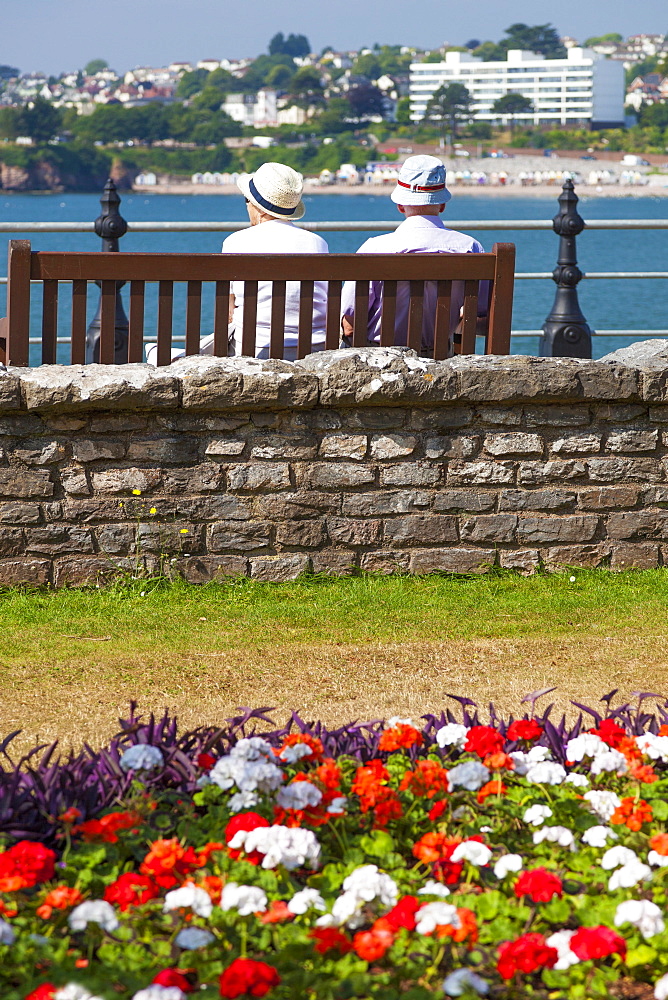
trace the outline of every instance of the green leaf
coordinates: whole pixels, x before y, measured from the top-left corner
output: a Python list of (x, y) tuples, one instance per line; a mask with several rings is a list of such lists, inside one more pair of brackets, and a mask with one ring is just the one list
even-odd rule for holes
[(362, 836), (359, 842), (361, 849), (368, 855), (381, 858), (393, 851), (395, 846), (394, 841), (390, 834), (385, 831), (377, 830)]
[(479, 917), (484, 920), (493, 920), (498, 914), (501, 901), (501, 893), (497, 890), (492, 890), (478, 897), (476, 904), (476, 912)]
[(631, 968), (642, 965), (649, 965), (656, 959), (657, 955), (655, 949), (645, 944), (641, 944), (627, 952), (626, 961), (626, 965)]
[(561, 924), (565, 923), (569, 918), (571, 911), (571, 905), (569, 901), (565, 899), (555, 897), (548, 903), (541, 908), (541, 916), (550, 923)]

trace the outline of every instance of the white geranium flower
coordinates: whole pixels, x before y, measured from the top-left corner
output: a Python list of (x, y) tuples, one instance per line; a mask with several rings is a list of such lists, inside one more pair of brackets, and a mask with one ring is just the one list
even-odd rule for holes
[(327, 808), (327, 813), (334, 815), (341, 815), (345, 813), (347, 802), (347, 798), (344, 796), (336, 796), (331, 802)]
[(180, 930), (176, 936), (175, 941), (176, 946), (184, 950), (192, 951), (200, 949), (207, 946), (215, 940), (215, 936), (207, 930), (202, 928), (190, 926)]
[(652, 849), (648, 855), (648, 863), (653, 866), (658, 867), (668, 867), (668, 856), (660, 854)]
[(521, 776), (525, 776), (529, 768), (534, 764), (552, 760), (552, 755), (550, 749), (544, 746), (534, 746), (528, 752), (520, 751), (513, 751), (510, 755), (514, 762), (514, 769), (517, 775)]
[(230, 756), (239, 759), (250, 761), (256, 761), (263, 758), (268, 759), (274, 759), (273, 747), (264, 739), (256, 736), (239, 740), (230, 750)]
[(97, 995), (91, 994), (89, 990), (79, 984), (73, 983), (69, 983), (57, 990), (54, 995), (54, 1000), (103, 1000)]
[(610, 870), (639, 860), (637, 854), (631, 849), (621, 845), (617, 845), (608, 849), (601, 859), (600, 866), (606, 870)]
[(241, 741), (229, 754), (219, 758), (209, 774), (210, 781), (225, 790), (235, 787), (241, 793), (267, 793), (275, 791), (282, 784), (284, 777), (282, 770), (275, 762), (276, 758), (272, 755), (271, 759), (260, 754), (257, 747), (242, 747), (238, 753), (236, 748), (249, 741)]
[(557, 825), (552, 826), (544, 826), (533, 832), (533, 843), (537, 845), (545, 841), (557, 844), (562, 847), (566, 847), (575, 850), (575, 839), (573, 834), (568, 828)]
[(526, 773), (526, 779), (529, 783), (536, 784), (559, 785), (565, 780), (567, 773), (563, 766), (557, 763), (549, 761), (546, 761), (533, 764), (529, 767)]
[(471, 970), (467, 968), (454, 969), (445, 979), (442, 986), (444, 994), (450, 997), (460, 997), (466, 992), (472, 990), (480, 995), (485, 996), (489, 993), (489, 986), (487, 982)]
[(275, 868), (282, 865), (289, 870), (305, 866), (315, 868), (319, 865), (320, 846), (313, 831), (302, 828), (292, 828), (277, 824), (267, 827), (259, 827), (250, 831), (239, 830), (228, 843), (233, 850), (243, 848), (246, 853), (257, 851), (263, 855), (262, 867), (266, 869)]
[(571, 762), (580, 762), (586, 757), (593, 757), (599, 753), (608, 749), (608, 745), (597, 735), (590, 733), (584, 733), (568, 741), (566, 745), (566, 759)]
[(581, 960), (578, 957), (570, 948), (570, 943), (571, 939), (576, 932), (573, 930), (561, 930), (551, 935), (546, 941), (547, 945), (556, 949), (558, 953), (558, 959), (553, 968), (560, 971), (567, 969)]
[(582, 836), (582, 841), (589, 846), (597, 848), (605, 848), (608, 839), (614, 840), (618, 840), (618, 834), (609, 827), (600, 825), (596, 825), (585, 831)]
[(587, 787), (589, 783), (587, 776), (574, 772), (570, 772), (566, 778), (564, 784), (572, 784), (574, 787), (579, 788)]
[(197, 915), (207, 918), (211, 915), (213, 907), (212, 900), (206, 891), (189, 881), (180, 887), (167, 893), (164, 900), (163, 913), (182, 908), (191, 908)]
[(310, 909), (314, 909), (320, 911), (326, 910), (326, 904), (322, 896), (316, 889), (307, 887), (295, 894), (290, 900), (287, 905), (288, 910), (292, 913), (299, 915), (306, 913)]
[(664, 974), (655, 984), (654, 993), (655, 1000), (668, 1000), (668, 974)]
[(588, 802), (592, 809), (602, 821), (607, 822), (611, 817), (618, 806), (621, 805), (621, 801), (617, 795), (613, 792), (605, 790), (592, 790), (584, 794), (583, 799)]
[(220, 902), (220, 906), (223, 911), (236, 910), (240, 916), (246, 916), (255, 913), (266, 911), (268, 899), (265, 893), (260, 887), (245, 885), (240, 885), (234, 882), (229, 882), (223, 888)]
[(651, 877), (652, 872), (650, 867), (638, 861), (635, 861), (616, 869), (612, 874), (608, 882), (608, 890), (611, 892), (619, 888), (630, 888)]
[(456, 846), (451, 856), (452, 862), (457, 862), (465, 860), (476, 866), (484, 866), (488, 864), (492, 856), (492, 852), (489, 847), (477, 841), (470, 840), (466, 840)]
[(628, 766), (626, 760), (623, 755), (614, 749), (608, 748), (606, 751), (596, 754), (591, 762), (590, 773), (596, 775), (605, 772), (614, 772), (618, 774), (626, 773)]
[(133, 770), (134, 771), (159, 769), (164, 767), (164, 758), (161, 750), (157, 747), (147, 744), (136, 744), (125, 751), (119, 759), (119, 763), (122, 769), (126, 772)]
[(433, 933), (437, 926), (451, 925), (456, 928), (461, 925), (456, 906), (440, 901), (425, 904), (415, 914), (417, 933), (425, 935)]
[(312, 748), (305, 743), (298, 743), (284, 747), (278, 758), (289, 764), (293, 764), (297, 762), (301, 759), (312, 755)]
[(105, 932), (112, 932), (118, 928), (119, 922), (114, 909), (109, 902), (102, 900), (88, 900), (73, 908), (68, 917), (68, 923), (71, 930), (75, 932), (84, 930), (89, 923), (97, 923)]
[(660, 736), (650, 733), (646, 733), (636, 737), (636, 744), (642, 753), (654, 760), (668, 761), (668, 736)]
[(491, 771), (478, 761), (470, 760), (456, 766), (449, 770), (448, 775), (449, 780), (452, 787), (462, 787), (470, 791), (477, 791), (484, 784), (488, 781)]
[(530, 825), (539, 826), (548, 818), (554, 814), (549, 806), (538, 804), (536, 804), (525, 810), (523, 817), (523, 822)]
[(431, 879), (426, 882), (424, 886), (417, 891), (417, 895), (432, 895), (444, 898), (450, 895), (451, 893), (450, 889), (443, 884)]
[(354, 870), (343, 882), (343, 892), (334, 902), (331, 913), (324, 914), (316, 920), (316, 926), (339, 926), (346, 925), (353, 930), (365, 922), (364, 910), (370, 903), (385, 912), (396, 904), (399, 894), (397, 885), (387, 874), (380, 872), (376, 865), (365, 865)]
[(318, 805), (322, 799), (322, 792), (313, 784), (309, 781), (296, 781), (278, 790), (276, 797), (276, 802), (278, 806), (284, 809), (289, 809), (302, 810), (308, 807), (313, 807)]
[(522, 871), (523, 865), (523, 858), (517, 854), (507, 854), (501, 856), (495, 864), (493, 870), (496, 877), (501, 880), (506, 877), (509, 873)]
[(13, 945), (15, 938), (15, 932), (11, 925), (0, 917), (0, 944), (7, 945)]
[(436, 732), (436, 742), (442, 748), (453, 745), (456, 749), (463, 750), (468, 736), (468, 728), (464, 725), (453, 723), (448, 723)]
[(407, 725), (416, 728), (411, 718), (404, 718), (397, 716), (393, 716), (389, 718), (385, 724), (385, 728), (392, 728), (398, 725)]
[(186, 1000), (186, 995), (178, 986), (165, 986), (158, 984), (152, 984), (149, 986), (139, 991), (133, 995), (132, 1000)]
[(626, 923), (633, 925), (640, 931), (644, 938), (648, 939), (664, 931), (665, 925), (660, 908), (653, 902), (646, 900), (628, 900), (621, 903), (617, 906), (614, 920), (615, 926), (620, 926)]
[[(227, 805), (230, 811), (234, 813), (250, 809), (260, 802), (260, 797), (256, 792), (248, 791), (234, 793), (228, 801)], [(207, 777), (207, 783), (212, 784), (211, 780)]]

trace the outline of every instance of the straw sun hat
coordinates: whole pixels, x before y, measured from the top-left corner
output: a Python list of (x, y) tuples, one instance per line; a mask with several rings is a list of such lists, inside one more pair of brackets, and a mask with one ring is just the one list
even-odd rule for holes
[(305, 208), (301, 198), (303, 187), (303, 176), (288, 166), (280, 163), (266, 162), (260, 166), (254, 174), (242, 174), (237, 181), (237, 185), (244, 197), (263, 212), (282, 220), (297, 220), (302, 218), (305, 213)]

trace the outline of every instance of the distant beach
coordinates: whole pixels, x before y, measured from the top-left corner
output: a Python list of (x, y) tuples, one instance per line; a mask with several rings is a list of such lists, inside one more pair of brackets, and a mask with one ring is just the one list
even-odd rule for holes
[[(562, 185), (556, 182), (551, 185), (522, 186), (518, 184), (497, 185), (485, 184), (466, 185), (460, 184), (451, 185), (452, 197), (486, 197), (557, 198)], [(645, 197), (668, 197), (668, 175), (660, 177), (660, 183), (641, 185), (618, 184), (594, 185), (575, 183), (578, 196), (585, 197), (632, 198)], [(169, 195), (227, 195), (240, 193), (235, 185), (195, 184), (186, 182), (154, 185), (133, 185), (134, 193)], [(353, 185), (320, 185), (305, 181), (304, 195), (339, 195), (388, 197), (394, 186), (391, 182), (386, 185), (367, 184)]]

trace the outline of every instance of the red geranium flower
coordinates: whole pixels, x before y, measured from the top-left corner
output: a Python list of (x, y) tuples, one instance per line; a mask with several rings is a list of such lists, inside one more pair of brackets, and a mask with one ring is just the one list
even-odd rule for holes
[(410, 790), (415, 796), (425, 796), (430, 799), (438, 795), (448, 793), (450, 789), (450, 783), (447, 770), (434, 761), (428, 759), (417, 761), (414, 771), (406, 770), (399, 786), (399, 791)]
[(131, 829), (142, 824), (142, 818), (139, 814), (128, 811), (117, 811), (105, 815), (98, 819), (89, 820), (72, 828), (72, 834), (81, 834), (86, 842), (102, 841), (115, 844), (118, 840), (117, 832), (126, 829)]
[(447, 802), (444, 800), (440, 800), (434, 804), (427, 814), (430, 821), (434, 822), (441, 817), (441, 815), (447, 810)]
[(0, 892), (12, 892), (24, 888), (31, 888), (39, 882), (47, 881), (54, 877), (56, 856), (54, 852), (40, 843), (27, 840), (22, 840), (0, 854)]
[(382, 926), (382, 921), (376, 921), (371, 930), (355, 933), (353, 940), (353, 947), (357, 955), (364, 960), (370, 962), (376, 961), (383, 957), (394, 941), (394, 935), (389, 928)]
[(379, 750), (383, 752), (392, 752), (401, 749), (408, 749), (413, 746), (422, 746), (424, 742), (424, 738), (421, 732), (412, 726), (404, 723), (400, 723), (395, 726), (384, 731), (381, 736), (379, 743)]
[(153, 877), (157, 882), (160, 877), (169, 876), (171, 880), (177, 875), (183, 876), (189, 874), (199, 866), (197, 858), (192, 847), (184, 848), (176, 838), (156, 840), (150, 844), (150, 849), (140, 867), (140, 873)]
[(415, 914), (422, 904), (415, 895), (407, 895), (402, 897), (392, 909), (386, 913), (382, 919), (388, 924), (391, 929), (396, 932), (403, 927), (410, 931), (415, 930), (416, 925)]
[(506, 735), (507, 740), (514, 741), (524, 741), (529, 742), (538, 739), (542, 734), (544, 730), (533, 718), (529, 720), (516, 720), (509, 726)]
[(281, 978), (275, 968), (263, 962), (244, 958), (236, 958), (220, 977), (220, 996), (232, 1000), (238, 996), (248, 995), (255, 997), (262, 997), (281, 982)]
[[(253, 811), (250, 811), (236, 814), (228, 823), (225, 829), (225, 840), (228, 845), (231, 840), (238, 831), (250, 831), (257, 828), (270, 826), (269, 821), (259, 814)], [(263, 855), (256, 851), (254, 851), (244, 856), (244, 860), (248, 861), (253, 864), (259, 865), (262, 861)], [(228, 852), (231, 859), (236, 860), (240, 858), (244, 853), (243, 849), (233, 849), (228, 846)]]
[(315, 927), (309, 931), (308, 937), (315, 940), (315, 950), (320, 954), (325, 954), (331, 950), (337, 950), (341, 954), (345, 954), (352, 950), (352, 944), (344, 934), (339, 929), (332, 927)]
[(474, 726), (468, 730), (467, 739), (464, 749), (469, 752), (477, 754), (481, 759), (502, 750), (504, 745), (504, 737), (492, 727), (486, 726)]
[(503, 979), (511, 979), (517, 971), (528, 973), (533, 972), (540, 968), (552, 968), (558, 960), (558, 953), (556, 949), (547, 945), (542, 934), (533, 932), (525, 934), (514, 941), (503, 943), (499, 948), (499, 957), (497, 963), (497, 970)]
[(476, 798), (479, 804), (483, 803), (487, 797), (494, 795), (503, 796), (507, 790), (507, 786), (503, 784), (501, 778), (495, 778), (486, 783), (478, 790)]
[(44, 983), (26, 995), (25, 1000), (53, 1000), (57, 987), (51, 983)]
[(295, 915), (289, 909), (286, 901), (282, 900), (272, 900), (267, 910), (256, 915), (262, 924), (270, 924), (283, 922), (294, 919)]
[(201, 753), (196, 756), (196, 761), (197, 767), (204, 771), (210, 771), (216, 762), (216, 758), (212, 755), (208, 753)]
[(616, 953), (625, 959), (627, 946), (625, 939), (616, 933), (610, 928), (604, 925), (592, 927), (582, 927), (572, 936), (569, 945), (571, 951), (581, 960), (600, 959)]
[(105, 888), (103, 897), (105, 901), (118, 905), (119, 909), (124, 912), (132, 906), (142, 905), (152, 899), (157, 898), (160, 894), (158, 886), (149, 876), (128, 872), (121, 875), (112, 883)]
[(555, 896), (561, 896), (563, 891), (561, 879), (541, 866), (531, 870), (523, 871), (514, 886), (515, 895), (519, 898), (526, 895), (534, 902), (547, 902)]
[(151, 983), (167, 987), (172, 986), (178, 987), (185, 993), (193, 992), (194, 987), (182, 970), (174, 969), (166, 969), (159, 972), (153, 979)]
[(75, 888), (71, 888), (66, 885), (59, 885), (49, 892), (42, 903), (37, 909), (35, 914), (43, 919), (50, 919), (54, 909), (62, 910), (76, 905), (82, 901), (83, 897), (79, 890)]
[(602, 720), (598, 728), (591, 729), (590, 732), (598, 736), (603, 741), (613, 748), (618, 749), (622, 741), (626, 736), (626, 730), (613, 720), (608, 718)]

